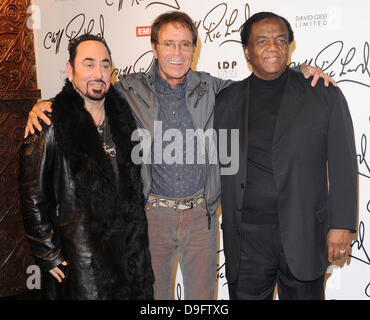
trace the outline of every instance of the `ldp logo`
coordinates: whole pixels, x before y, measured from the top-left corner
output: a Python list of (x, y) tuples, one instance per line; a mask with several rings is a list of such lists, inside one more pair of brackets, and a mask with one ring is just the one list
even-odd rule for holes
[(151, 35), (151, 26), (137, 26), (136, 29), (136, 37), (146, 37)]

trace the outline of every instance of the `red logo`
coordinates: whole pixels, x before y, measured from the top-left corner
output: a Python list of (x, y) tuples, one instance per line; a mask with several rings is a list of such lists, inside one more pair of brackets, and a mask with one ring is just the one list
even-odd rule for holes
[(151, 26), (137, 26), (136, 29), (136, 36), (139, 37), (143, 37), (150, 36), (151, 34)]

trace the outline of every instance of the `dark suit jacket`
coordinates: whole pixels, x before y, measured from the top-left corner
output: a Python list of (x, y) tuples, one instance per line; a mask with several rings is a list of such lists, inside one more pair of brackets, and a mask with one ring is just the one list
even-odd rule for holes
[[(303, 281), (313, 280), (324, 274), (329, 264), (326, 239), (327, 231), (331, 228), (356, 230), (357, 202), (357, 165), (352, 122), (346, 101), (340, 89), (332, 86), (326, 89), (321, 82), (312, 88), (309, 80), (303, 78), (302, 74), (290, 70), (277, 121), (272, 150), (272, 165), (279, 196), (279, 220), (282, 243), (287, 262), (294, 276)], [(241, 220), (246, 172), (248, 141), (248, 103), (250, 94), (250, 77), (228, 87), (217, 96), (215, 111), (215, 129), (239, 129), (239, 171), (234, 175), (221, 175), (222, 205), (222, 225), (227, 278), (230, 283), (235, 282), (239, 270), (240, 252)], [(230, 155), (230, 141), (228, 141), (228, 151)]]

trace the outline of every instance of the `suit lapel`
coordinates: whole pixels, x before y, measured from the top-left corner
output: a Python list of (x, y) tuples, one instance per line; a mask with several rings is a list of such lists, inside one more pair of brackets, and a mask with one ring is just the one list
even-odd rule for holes
[(248, 140), (248, 115), (250, 95), (250, 77), (249, 77), (243, 81), (240, 90), (238, 90), (239, 98), (239, 104), (236, 109), (235, 113), (236, 119), (235, 123), (238, 123), (237, 127), (239, 130), (239, 135), (240, 155), (240, 159), (246, 161), (247, 154)]
[(250, 96), (250, 76), (242, 82), (240, 89), (237, 94), (239, 104), (235, 110), (235, 116), (236, 118), (234, 123), (237, 123), (237, 129), (239, 129), (239, 176), (242, 180), (242, 183), (244, 183), (246, 178), (246, 165), (247, 161), (248, 139), (248, 115)]
[(294, 71), (288, 70), (288, 77), (280, 108), (279, 113), (276, 124), (273, 145), (277, 144), (281, 137), (286, 133), (296, 117), (302, 109), (305, 102), (303, 98), (302, 92), (303, 88), (297, 78), (297, 75)]

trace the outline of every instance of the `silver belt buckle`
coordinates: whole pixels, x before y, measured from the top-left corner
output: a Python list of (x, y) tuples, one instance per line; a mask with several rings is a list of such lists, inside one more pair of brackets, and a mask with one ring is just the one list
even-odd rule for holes
[(202, 196), (198, 196), (196, 197), (195, 197), (190, 200), (186, 200), (183, 205), (187, 207), (185, 208), (183, 209), (193, 209), (196, 205), (201, 203), (203, 201), (203, 197)]
[(199, 204), (203, 201), (203, 197), (202, 196), (198, 196), (189, 200), (182, 201), (180, 200), (174, 200), (163, 198), (157, 196), (149, 195), (148, 202), (152, 203), (155, 208), (156, 205), (166, 207), (170, 207), (176, 210), (177, 209), (181, 210), (192, 209), (198, 204)]

